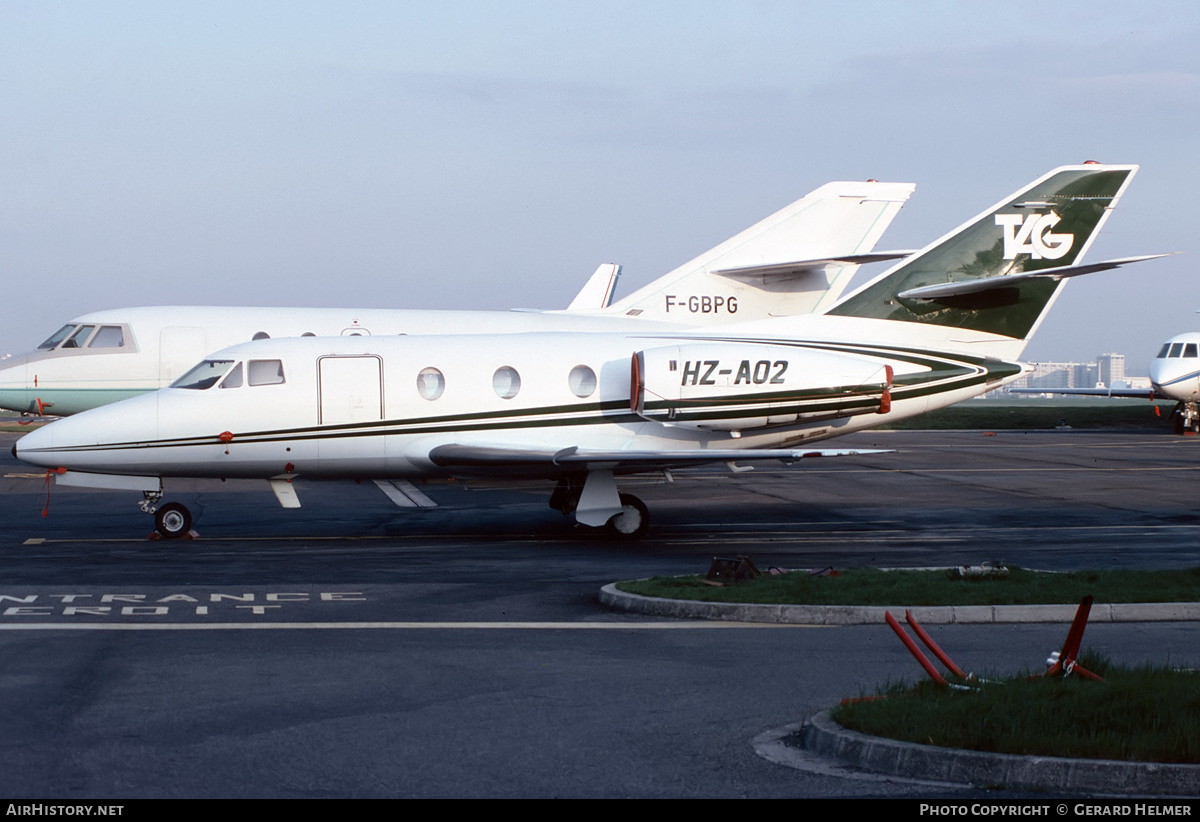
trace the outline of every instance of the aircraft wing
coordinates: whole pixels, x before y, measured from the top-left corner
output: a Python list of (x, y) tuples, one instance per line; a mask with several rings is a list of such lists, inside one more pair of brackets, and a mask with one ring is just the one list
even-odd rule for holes
[(448, 444), (433, 448), (429, 454), (430, 460), (440, 467), (485, 474), (501, 470), (506, 472), (521, 471), (540, 474), (559, 474), (571, 469), (580, 470), (610, 469), (618, 473), (629, 473), (686, 467), (717, 462), (740, 462), (774, 460), (790, 463), (807, 458), (888, 453), (890, 449), (760, 449), (644, 450), (610, 451), (582, 449), (575, 446), (554, 451), (532, 447), (514, 447), (509, 445), (471, 444)]
[(1168, 398), (1154, 393), (1152, 389), (1147, 388), (1135, 389), (1099, 388), (1010, 388), (1007, 393), (1020, 394), (1053, 394), (1112, 397), (1118, 398), (1159, 399), (1168, 399)]

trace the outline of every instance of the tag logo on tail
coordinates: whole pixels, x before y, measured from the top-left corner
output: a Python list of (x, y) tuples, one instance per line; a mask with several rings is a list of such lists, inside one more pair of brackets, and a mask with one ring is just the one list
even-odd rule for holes
[(1060, 234), (1048, 233), (1060, 220), (1060, 216), (1053, 212), (1045, 214), (995, 214), (995, 223), (1003, 228), (1004, 253), (1003, 258), (1007, 260), (1015, 259), (1019, 254), (1030, 254), (1034, 260), (1062, 258), (1069, 252), (1075, 240), (1074, 234)]

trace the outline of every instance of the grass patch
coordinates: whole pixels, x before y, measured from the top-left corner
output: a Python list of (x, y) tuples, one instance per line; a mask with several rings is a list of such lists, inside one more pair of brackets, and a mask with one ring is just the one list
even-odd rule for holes
[[(895, 430), (1015, 429), (1053, 429), (1063, 420), (1073, 429), (1117, 429), (1171, 431), (1169, 417), (1175, 403), (1152, 403), (1140, 400), (1105, 399), (1091, 401), (1042, 399), (1028, 400), (989, 400), (969, 401), (880, 427)], [(1155, 414), (1154, 405), (1159, 407), (1159, 415)]]
[(0, 432), (9, 433), (26, 433), (46, 423), (45, 419), (29, 424), (21, 424), (19, 421), (23, 419), (29, 421), (29, 417), (22, 417), (14, 412), (4, 411), (0, 411)]
[(39, 427), (45, 423), (36, 423), (25, 425), (13, 422), (0, 422), (0, 432), (7, 433), (16, 433), (25, 434)]
[(953, 570), (887, 571), (871, 568), (856, 568), (840, 571), (838, 576), (814, 576), (804, 570), (777, 576), (769, 575), (716, 588), (706, 584), (702, 576), (662, 577), (617, 583), (620, 590), (645, 596), (717, 602), (779, 604), (915, 606), (1049, 604), (1076, 603), (1088, 593), (1102, 603), (1141, 602), (1187, 602), (1200, 600), (1200, 568), (1164, 571), (1090, 570), (1061, 573), (1046, 573), (1010, 566), (1008, 578), (958, 578)]
[(923, 744), (1020, 755), (1057, 756), (1170, 763), (1200, 763), (1200, 673), (1148, 666), (1126, 668), (1089, 654), (1079, 663), (1105, 677), (1104, 683), (1074, 678), (1018, 677), (966, 691), (940, 688), (927, 680), (914, 686), (896, 685), (885, 690), (886, 699), (850, 703), (837, 707), (832, 716), (839, 724), (858, 732)]

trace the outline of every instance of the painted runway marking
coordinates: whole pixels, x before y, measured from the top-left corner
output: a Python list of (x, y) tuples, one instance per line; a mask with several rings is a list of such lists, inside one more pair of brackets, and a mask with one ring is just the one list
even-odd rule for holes
[(598, 630), (623, 630), (627, 631), (660, 630), (780, 629), (793, 628), (828, 628), (834, 626), (736, 622), (681, 621), (675, 622), (614, 623), (604, 622), (362, 622), (186, 623), (44, 623), (0, 624), (0, 631), (92, 631), (97, 630), (138, 631), (247, 630)]

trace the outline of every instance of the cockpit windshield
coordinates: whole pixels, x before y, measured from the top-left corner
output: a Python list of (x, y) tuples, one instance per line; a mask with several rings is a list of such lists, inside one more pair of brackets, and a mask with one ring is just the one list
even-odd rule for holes
[(124, 324), (111, 324), (103, 325), (70, 323), (64, 326), (37, 347), (38, 351), (50, 351), (82, 353), (86, 350), (101, 353), (110, 353), (135, 348), (132, 332), (129, 326)]
[(95, 325), (79, 325), (77, 329), (63, 344), (62, 348), (81, 348), (95, 328)]
[(72, 332), (75, 328), (75, 324), (66, 324), (37, 347), (38, 350), (48, 350), (52, 349), (56, 346)]
[(117, 325), (102, 325), (90, 341), (88, 347), (94, 349), (122, 348), (125, 344), (124, 335), (122, 327)]
[(1156, 358), (1156, 359), (1173, 358), (1181, 358), (1194, 359), (1200, 357), (1200, 345), (1194, 342), (1171, 342), (1164, 343)]
[(229, 370), (234, 364), (234, 360), (204, 360), (170, 385), (170, 387), (187, 389), (200, 390), (208, 389), (218, 382)]

